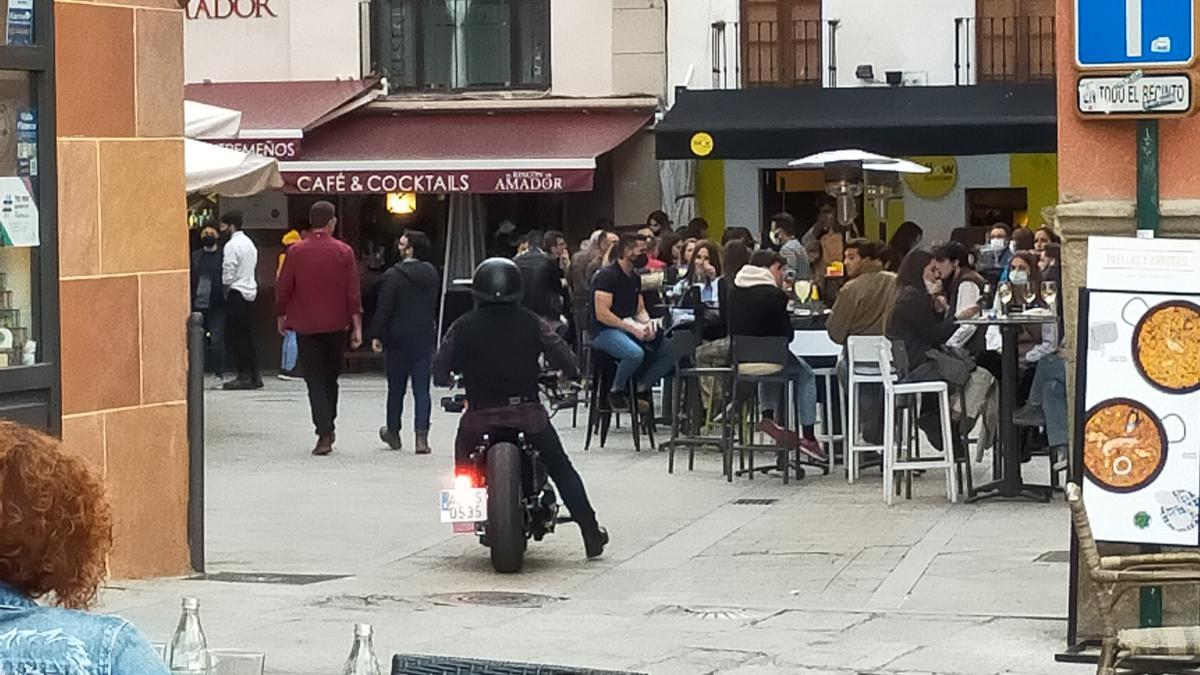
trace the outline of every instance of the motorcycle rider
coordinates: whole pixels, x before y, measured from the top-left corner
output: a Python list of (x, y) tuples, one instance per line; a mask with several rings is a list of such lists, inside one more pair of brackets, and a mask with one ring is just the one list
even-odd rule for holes
[(551, 365), (572, 380), (580, 375), (573, 354), (561, 337), (543, 320), (520, 304), (523, 294), (522, 274), (515, 263), (502, 257), (483, 260), (474, 273), (472, 290), (477, 308), (452, 323), (433, 361), (433, 378), (436, 385), (446, 387), (453, 385), (452, 372), (462, 375), (468, 406), (460, 421), (455, 446), (455, 467), (469, 466), (471, 454), (489, 429), (501, 427), (519, 429), (536, 449), (571, 516), (581, 529), (588, 559), (600, 556), (610, 539), (606, 530), (599, 526), (580, 477), (570, 461), (538, 395), (538, 377), (541, 371), (540, 358), (544, 352)]

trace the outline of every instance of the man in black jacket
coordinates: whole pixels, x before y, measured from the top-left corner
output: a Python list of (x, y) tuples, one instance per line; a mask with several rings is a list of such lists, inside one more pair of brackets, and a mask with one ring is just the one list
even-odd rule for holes
[(580, 477), (571, 463), (537, 393), (542, 355), (568, 378), (578, 378), (578, 366), (568, 345), (543, 321), (517, 303), (522, 296), (522, 277), (512, 260), (492, 258), (481, 263), (474, 274), (472, 289), (478, 307), (454, 322), (446, 334), (434, 360), (434, 382), (443, 388), (453, 385), (453, 372), (462, 375), (468, 406), (460, 422), (455, 445), (455, 462), (458, 467), (470, 466), (470, 454), (489, 430), (499, 427), (520, 429), (536, 449), (573, 520), (581, 527), (588, 559), (600, 556), (609, 540), (606, 530), (599, 526)]
[(545, 242), (543, 234), (537, 230), (532, 230), (524, 236), (529, 248), (514, 258), (523, 280), (524, 292), (521, 302), (523, 306), (550, 323), (556, 330), (561, 328), (562, 299), (563, 291), (562, 287), (563, 271), (558, 262), (544, 251)]
[[(737, 275), (730, 293), (728, 316), (731, 339), (736, 341), (738, 336), (759, 337), (783, 337), (790, 343), (793, 336), (787, 296), (781, 289), (787, 262), (783, 256), (771, 250), (760, 250), (753, 254), (749, 263)], [(824, 452), (815, 438), (816, 392), (815, 374), (807, 363), (790, 354), (789, 362), (786, 368), (798, 391), (802, 437), (787, 429), (786, 393), (779, 384), (765, 384), (760, 387), (759, 396), (762, 403), (762, 420), (759, 428), (785, 447), (798, 447), (801, 452), (819, 461), (825, 461)]]
[(428, 442), (432, 404), (430, 394), (431, 363), (436, 345), (436, 320), (441, 276), (431, 263), (433, 252), (430, 240), (422, 231), (408, 231), (400, 239), (398, 245), (402, 259), (384, 274), (370, 334), (373, 352), (385, 354), (385, 367), (388, 383), (385, 426), (379, 429), (380, 439), (395, 451), (402, 448), (400, 433), (405, 392), (411, 377), (415, 405), (414, 418), (415, 454), (429, 454), (431, 450)]

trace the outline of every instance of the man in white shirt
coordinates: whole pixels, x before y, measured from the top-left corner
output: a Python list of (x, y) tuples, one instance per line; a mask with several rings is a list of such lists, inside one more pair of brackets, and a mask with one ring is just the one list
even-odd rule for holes
[(221, 232), (230, 236), (223, 249), (222, 282), (226, 295), (226, 332), (232, 364), (237, 373), (236, 379), (224, 384), (222, 388), (226, 390), (245, 390), (263, 388), (263, 383), (258, 370), (255, 350), (254, 305), (257, 295), (256, 271), (258, 255), (255, 245), (243, 231), (243, 218), (241, 212), (230, 212), (221, 217), (219, 223)]

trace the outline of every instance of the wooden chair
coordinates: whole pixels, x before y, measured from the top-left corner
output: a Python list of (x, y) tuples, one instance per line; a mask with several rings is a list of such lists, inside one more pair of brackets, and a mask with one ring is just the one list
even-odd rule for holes
[(1097, 664), (1097, 675), (1115, 675), (1118, 668), (1143, 672), (1177, 672), (1167, 663), (1158, 668), (1120, 664), (1126, 659), (1148, 657), (1161, 661), (1166, 657), (1200, 659), (1200, 626), (1145, 628), (1117, 630), (1113, 615), (1114, 608), (1121, 597), (1130, 590), (1147, 586), (1177, 586), (1200, 585), (1200, 552), (1179, 552), (1117, 556), (1101, 556), (1093, 536), (1079, 485), (1069, 482), (1066, 487), (1067, 500), (1071, 510), (1082, 565), (1095, 588), (1103, 631), (1101, 651)]

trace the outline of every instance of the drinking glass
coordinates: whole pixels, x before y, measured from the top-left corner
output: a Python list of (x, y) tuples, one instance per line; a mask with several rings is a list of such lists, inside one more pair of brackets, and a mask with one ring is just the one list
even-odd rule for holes
[(1043, 299), (1051, 310), (1052, 312), (1056, 312), (1056, 302), (1058, 290), (1056, 281), (1047, 281), (1042, 283), (1041, 294)]
[(1000, 308), (1002, 315), (1006, 315), (1008, 306), (1013, 297), (1013, 293), (1012, 284), (1005, 282), (1000, 284), (997, 291), (1001, 306)]
[(1037, 299), (1038, 295), (1038, 289), (1030, 284), (1026, 284), (1024, 288), (1022, 297), (1024, 302), (1024, 306), (1023, 311), (1027, 311), (1030, 304), (1034, 303)]
[(793, 288), (796, 297), (799, 303), (803, 304), (807, 304), (810, 300), (812, 284), (811, 281), (805, 280), (801, 280), (794, 283)]

